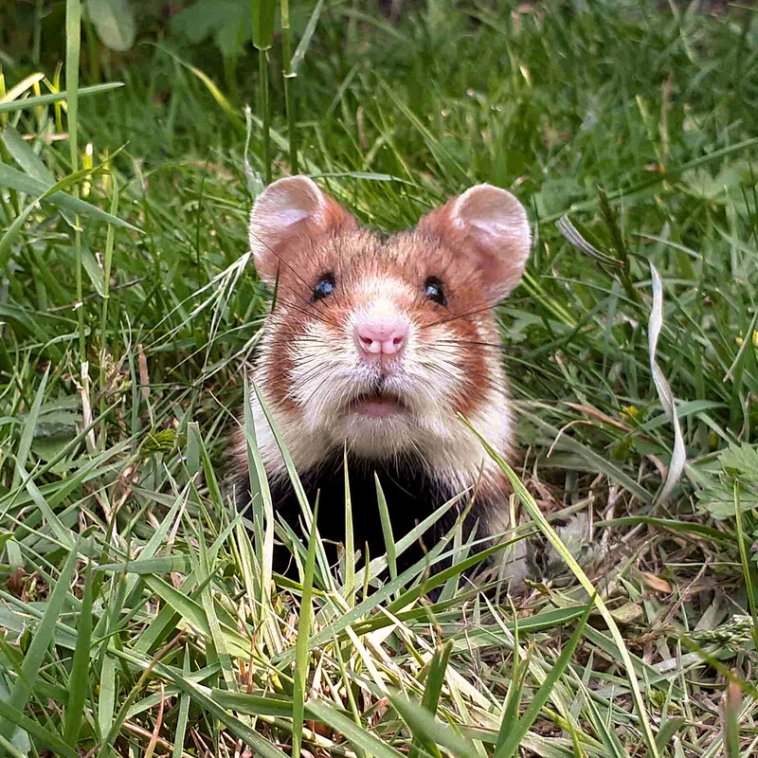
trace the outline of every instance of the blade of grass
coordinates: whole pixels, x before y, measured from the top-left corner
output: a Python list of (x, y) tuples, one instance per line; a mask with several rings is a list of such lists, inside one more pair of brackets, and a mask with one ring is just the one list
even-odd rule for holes
[(37, 72), (29, 75), (23, 79), (6, 92), (3, 92), (2, 97), (0, 101), (7, 99), (10, 100), (14, 100), (29, 90), (34, 88), (40, 81), (44, 79), (44, 73)]
[(509, 758), (516, 754), (525, 736), (537, 718), (550, 697), (554, 687), (563, 675), (570, 662), (575, 650), (582, 638), (590, 613), (594, 606), (594, 596), (587, 605), (583, 614), (579, 620), (576, 628), (568, 642), (563, 648), (558, 658), (552, 666), (545, 680), (538, 689), (524, 714), (516, 723), (509, 726), (507, 732), (501, 727), (501, 734), (506, 734), (505, 740), (493, 754), (493, 758)]
[[(57, 735), (44, 728), (35, 720), (25, 715), (21, 710), (14, 707), (0, 698), (0, 719), (10, 724), (14, 724), (28, 734), (39, 739), (42, 746), (46, 746), (55, 751), (55, 755), (67, 758), (77, 758), (80, 754), (72, 749)], [(4, 737), (0, 737), (0, 744), (9, 755), (25, 758), (29, 753), (22, 752), (13, 746), (11, 742)]]
[(513, 659), (511, 676), (504, 704), (503, 713), (501, 720), (496, 743), (496, 751), (500, 749), (507, 739), (508, 731), (517, 721), (523, 695), (525, 679), (529, 668), (527, 654), (521, 653), (520, 638), (520, 621), (514, 613), (513, 632)]
[[(250, 489), (254, 510), (257, 505), (261, 509), (254, 522), (256, 537), (256, 546), (259, 568), (261, 573), (258, 590), (262, 616), (268, 625), (272, 618), (270, 613), (274, 546), (274, 532), (275, 518), (272, 498), (265, 470), (258, 447), (251, 401), (251, 382), (246, 374), (244, 385), (244, 434), (246, 440)], [(275, 638), (275, 631), (272, 627), (269, 631)]]
[(496, 462), (508, 479), (515, 492), (533, 520), (579, 581), (587, 593), (594, 598), (594, 603), (604, 620), (617, 647), (618, 653), (624, 664), (628, 677), (635, 709), (639, 718), (643, 736), (651, 756), (659, 757), (659, 753), (639, 683), (634, 673), (633, 665), (623, 637), (611, 613), (583, 570), (558, 536), (554, 529), (545, 518), (536, 502), (510, 466), (497, 452), (466, 420), (462, 419), (480, 440), (489, 456)]
[(36, 181), (47, 186), (51, 186), (56, 183), (54, 176), (30, 145), (26, 143), (16, 129), (9, 125), (3, 129), (1, 135), (3, 143), (12, 157), (23, 170)]
[(196, 540), (199, 546), (199, 565), (195, 566), (199, 582), (202, 586), (201, 601), (210, 633), (208, 644), (212, 648), (215, 658), (219, 661), (226, 688), (232, 691), (237, 688), (236, 674), (222, 627), (215, 608), (211, 584), (213, 577), (208, 555), (208, 550), (203, 536), (200, 530), (196, 530)]
[(269, 85), (268, 52), (273, 44), (275, 17), (275, 0), (252, 0), (253, 12), (253, 19), (252, 36), (253, 46), (258, 50), (259, 66), (259, 100), (263, 131), (264, 171), (266, 183), (270, 183), (272, 178), (272, 161), (270, 128), (271, 112), (269, 100)]
[[(78, 151), (78, 106), (79, 64), (81, 37), (81, 0), (66, 0), (65, 32), (66, 36), (66, 80), (68, 119), (67, 123), (71, 165), (73, 174), (78, 171), (79, 156)], [(79, 354), (82, 371), (81, 381), (87, 385), (87, 372), (84, 366), (86, 362), (85, 311), (83, 300), (83, 276), (81, 231), (77, 218), (74, 225), (74, 239), (76, 291), (77, 315), (79, 327)], [(74, 196), (78, 198), (78, 187), (74, 186)]]
[[(426, 685), (421, 703), (422, 707), (432, 715), (436, 715), (441, 694), (445, 679), (445, 675), (453, 645), (451, 640), (436, 649), (430, 662)], [(424, 741), (417, 734), (409, 752), (409, 758), (420, 758), (420, 749), (424, 746)]]
[(323, 8), (324, 0), (318, 0), (310, 16), (300, 41), (291, 60), (291, 66), (292, 70), (296, 75), (301, 64), (304, 59), (316, 28)]
[(756, 603), (756, 596), (753, 581), (755, 569), (748, 556), (748, 541), (744, 532), (743, 519), (744, 515), (740, 499), (740, 489), (741, 485), (739, 479), (735, 478), (733, 489), (735, 509), (735, 522), (738, 546), (748, 603), (753, 624), (752, 632), (754, 641), (758, 643), (758, 609)]
[(354, 533), (352, 500), (350, 486), (347, 453), (347, 447), (343, 452), (344, 487), (345, 501), (345, 576), (343, 594), (348, 605), (352, 607), (355, 602), (356, 582)]
[[(282, 439), (267, 403), (257, 385), (253, 385), (254, 392), (274, 436), (285, 464), (286, 469), (302, 512), (304, 523), (309, 532), (312, 528), (313, 516), (307, 497), (292, 459)], [(336, 589), (332, 586), (333, 582), (328, 566), (328, 561), (322, 544), (317, 543), (317, 557), (322, 581), (326, 582), (330, 589)]]
[[(18, 673), (8, 701), (9, 706), (18, 711), (23, 711), (34, 688), (34, 684), (54, 634), (55, 626), (69, 594), (69, 585), (73, 577), (76, 565), (78, 544), (69, 552), (46, 604), (45, 611), (35, 631)], [(14, 730), (4, 718), (0, 723), (0, 734), (10, 738)]]
[(339, 711), (335, 707), (325, 700), (314, 700), (309, 703), (309, 710), (314, 718), (343, 734), (352, 744), (361, 749), (374, 758), (402, 758), (403, 754), (386, 743), (367, 729), (362, 728), (355, 724), (349, 716)]
[(739, 713), (742, 701), (742, 694), (740, 688), (730, 681), (725, 688), (723, 699), (723, 737), (724, 751), (726, 758), (740, 758), (740, 742)]
[(436, 714), (445, 679), (445, 675), (450, 659), (452, 648), (452, 640), (438, 647), (430, 663), (426, 686), (424, 692), (422, 699), (422, 706), (434, 715)]
[(314, 508), (314, 518), (308, 540), (308, 549), (304, 571), (303, 583), (293, 676), (294, 683), (293, 692), (293, 710), (292, 755), (297, 758), (301, 755), (302, 743), (302, 733), (308, 674), (309, 645), (313, 614), (312, 599), (313, 582), (315, 565), (316, 543), (319, 538), (317, 529), (319, 504), (317, 499)]
[[(179, 703), (179, 710), (173, 739), (174, 745), (172, 754), (172, 758), (181, 758), (183, 751), (183, 747), (188, 723), (191, 700), (190, 696), (185, 692), (180, 696)], [(182, 672), (186, 679), (189, 675), (191, 670), (190, 665), (190, 655), (189, 646), (185, 645), (183, 664)]]
[[(109, 653), (136, 666), (146, 674), (154, 673), (168, 680), (189, 696), (196, 705), (206, 711), (227, 728), (234, 735), (242, 740), (263, 758), (287, 758), (285, 753), (273, 745), (239, 719), (227, 712), (227, 708), (219, 704), (216, 699), (218, 694), (173, 671), (171, 667), (166, 666), (156, 661), (146, 661), (128, 652), (109, 647)], [(245, 697), (243, 693), (227, 693), (240, 699)]]
[(78, 623), (76, 627), (77, 633), (77, 641), (69, 679), (68, 697), (65, 714), (63, 739), (72, 749), (76, 747), (84, 718), (85, 706), (88, 699), (90, 663), (91, 659), (90, 655), (92, 642), (92, 610), (94, 601), (95, 581), (95, 574), (90, 565), (87, 571)]
[(472, 741), (459, 733), (450, 724), (445, 724), (438, 720), (421, 705), (410, 700), (402, 693), (395, 691), (389, 691), (387, 696), (392, 705), (414, 734), (419, 736), (421, 743), (425, 745), (432, 755), (442, 755), (436, 746), (441, 746), (449, 750), (452, 754), (461, 758), (478, 758), (478, 753)]
[[(106, 233), (106, 240), (103, 258), (102, 272), (103, 278), (102, 293), (102, 303), (100, 323), (100, 358), (101, 364), (105, 364), (109, 351), (107, 336), (108, 313), (111, 296), (110, 288), (115, 242), (115, 226), (109, 223)], [(118, 209), (119, 197), (118, 179), (111, 171), (109, 184), (111, 192), (110, 214), (115, 217)], [(105, 411), (106, 397), (106, 390), (108, 378), (105, 372), (101, 372), (101, 381), (100, 392), (101, 396), (100, 411), (101, 417)], [(105, 447), (107, 436), (107, 425), (103, 422), (100, 427), (99, 445)]]
[(57, 183), (54, 188), (48, 187), (29, 176), (5, 164), (0, 164), (0, 186), (8, 187), (17, 191), (37, 196), (68, 211), (92, 217), (105, 222), (133, 231), (140, 231), (137, 227), (87, 202), (63, 192), (61, 188), (89, 175), (90, 171), (72, 174)]
[(663, 324), (663, 285), (659, 273), (651, 261), (650, 268), (653, 292), (653, 305), (649, 320), (649, 330), (648, 351), (652, 375), (660, 402), (673, 427), (674, 433), (674, 442), (673, 451), (665, 481), (658, 497), (659, 501), (666, 500), (678, 482), (684, 470), (686, 462), (686, 451), (683, 436), (675, 408), (675, 400), (669, 383), (666, 379), (657, 361), (657, 349), (661, 328)]
[(280, 0), (281, 35), (282, 41), (282, 70), (285, 98), (285, 104), (287, 124), (287, 133), (289, 145), (290, 174), (298, 174), (297, 138), (296, 127), (295, 98), (294, 88), (297, 75), (292, 64), (292, 45), (289, 6), (289, 0)]
[(22, 473), (25, 468), (39, 420), (41, 407), (43, 403), (50, 370), (49, 365), (43, 375), (31, 406), (24, 420), (22, 433), (17, 450), (12, 485), (13, 489), (17, 489), (25, 477)]
[[(34, 96), (22, 99), (14, 99), (10, 97), (11, 92), (7, 93), (5, 97), (0, 98), (0, 113), (5, 113), (19, 110), (30, 109), (67, 100), (68, 96), (68, 91), (61, 91), (38, 96)], [(112, 82), (83, 87), (78, 90), (78, 94), (80, 98), (113, 90), (125, 86), (123, 82)]]
[(393, 582), (397, 577), (397, 566), (396, 547), (391, 522), (388, 505), (378, 476), (375, 471), (374, 476), (377, 496), (377, 500), (380, 516), (382, 532), (384, 540), (390, 578)]

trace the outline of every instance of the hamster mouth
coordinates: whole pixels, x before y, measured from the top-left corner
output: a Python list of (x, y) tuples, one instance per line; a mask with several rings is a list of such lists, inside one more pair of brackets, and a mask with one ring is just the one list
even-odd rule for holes
[(385, 419), (408, 412), (408, 408), (399, 397), (385, 392), (374, 391), (361, 394), (351, 400), (347, 407), (348, 413), (372, 419)]

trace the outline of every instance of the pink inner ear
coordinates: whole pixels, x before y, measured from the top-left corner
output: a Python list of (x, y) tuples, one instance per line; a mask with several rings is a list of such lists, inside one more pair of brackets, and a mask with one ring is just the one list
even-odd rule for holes
[(308, 212), (303, 210), (291, 208), (293, 209), (283, 209), (277, 213), (277, 218), (283, 226), (289, 226), (298, 222), (308, 217)]
[(250, 246), (260, 278), (270, 284), (275, 282), (279, 270), (292, 266), (292, 260), (299, 253), (311, 246), (316, 239), (327, 233), (336, 233), (356, 226), (355, 220), (340, 205), (323, 193), (310, 178), (302, 176), (283, 178), (270, 185), (256, 201), (251, 213), (249, 235)]
[(530, 234), (527, 216), (523, 207), (511, 193), (490, 185), (485, 184), (475, 186), (422, 219), (419, 228), (438, 237), (458, 254), (469, 258), (485, 279), (489, 296), (498, 299), (506, 296), (520, 283), (528, 257), (530, 245)]

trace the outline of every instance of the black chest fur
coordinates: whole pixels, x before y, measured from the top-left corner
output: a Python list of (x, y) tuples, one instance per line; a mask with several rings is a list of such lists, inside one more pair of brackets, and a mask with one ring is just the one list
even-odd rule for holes
[[(354, 544), (365, 559), (367, 551), (372, 558), (386, 553), (385, 538), (382, 527), (377, 488), (377, 477), (386, 501), (395, 543), (457, 493), (450, 486), (432, 476), (420, 466), (412, 463), (386, 464), (348, 458), (349, 482), (352, 510)], [(319, 502), (318, 528), (330, 561), (336, 560), (338, 543), (345, 543), (345, 476), (343, 460), (340, 456), (314, 470), (301, 473), (300, 478), (311, 506)], [(455, 505), (427, 531), (418, 542), (401, 556), (398, 562), (401, 569), (414, 563), (451, 528), (465, 503), (465, 498)], [(275, 511), (300, 535), (302, 518), (300, 506), (290, 481), (286, 479), (272, 482), (271, 491)], [(275, 555), (275, 570), (284, 572), (290, 557), (285, 548)], [(475, 515), (466, 521), (473, 522)]]

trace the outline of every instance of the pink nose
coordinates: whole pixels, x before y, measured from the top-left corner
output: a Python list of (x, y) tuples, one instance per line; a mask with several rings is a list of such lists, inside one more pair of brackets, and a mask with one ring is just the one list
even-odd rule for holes
[(399, 354), (403, 349), (407, 341), (409, 332), (409, 325), (406, 319), (398, 317), (373, 318), (369, 317), (357, 323), (355, 331), (357, 343), (362, 351), (368, 356), (390, 356)]

